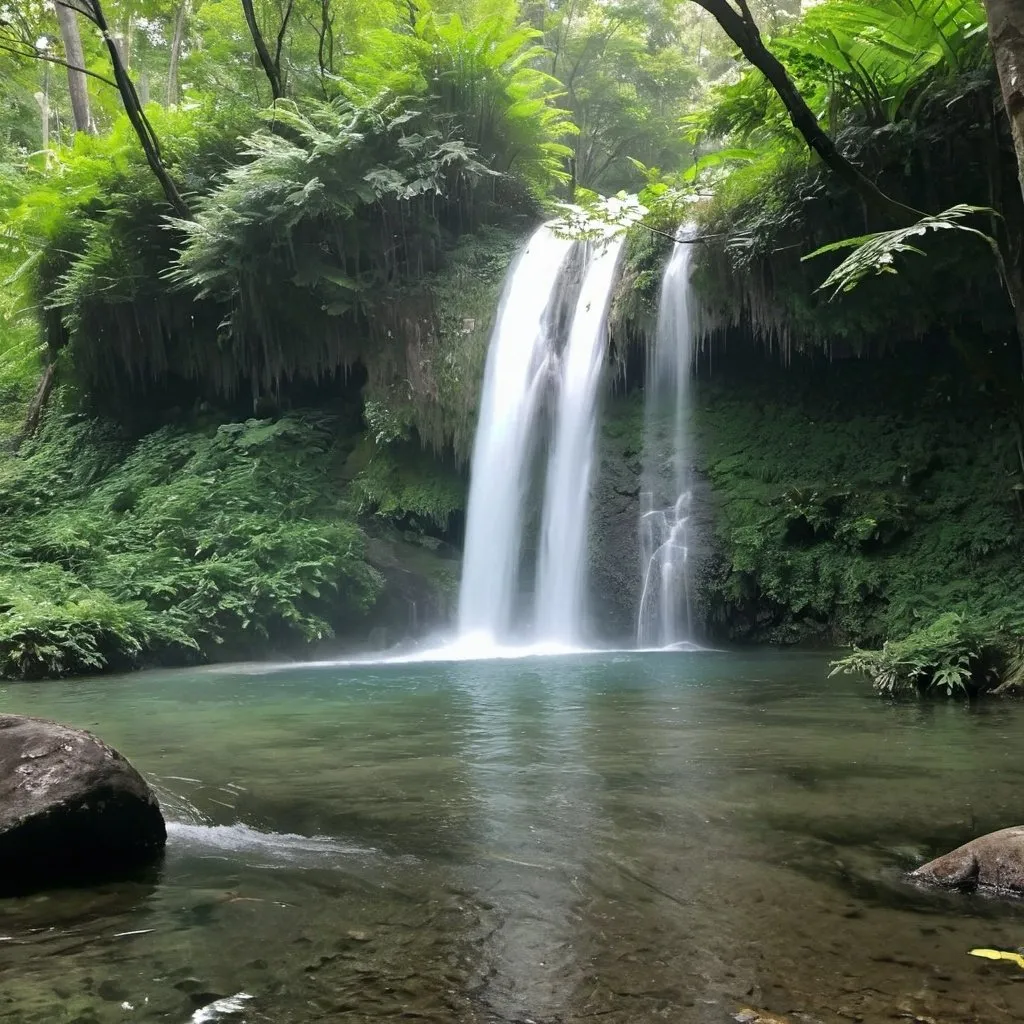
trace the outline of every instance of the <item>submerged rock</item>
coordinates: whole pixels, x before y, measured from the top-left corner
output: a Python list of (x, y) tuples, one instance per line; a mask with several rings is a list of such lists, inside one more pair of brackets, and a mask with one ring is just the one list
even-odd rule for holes
[(970, 888), (981, 887), (1010, 892), (1024, 893), (1024, 825), (1007, 828), (981, 836), (944, 855), (925, 864), (910, 874), (913, 879), (949, 887)]
[(789, 1024), (789, 1021), (785, 1018), (759, 1010), (748, 1008), (744, 1008), (732, 1015), (733, 1019), (738, 1024)]
[(145, 781), (123, 756), (89, 733), (47, 720), (0, 714), (0, 892), (7, 894), (39, 888), (116, 877), (154, 860), (166, 842), (165, 826), (158, 802)]

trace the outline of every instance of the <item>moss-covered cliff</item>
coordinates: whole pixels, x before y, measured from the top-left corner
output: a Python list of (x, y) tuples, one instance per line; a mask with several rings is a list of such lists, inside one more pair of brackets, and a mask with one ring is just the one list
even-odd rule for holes
[[(853, 119), (836, 134), (844, 153), (891, 196), (917, 209), (935, 211), (960, 203), (997, 207), (1001, 216), (974, 218), (1001, 248), (1007, 278), (978, 234), (942, 231), (914, 235), (915, 246), (850, 292), (835, 294), (819, 287), (841, 255), (802, 258), (821, 246), (886, 226), (861, 199), (793, 146), (770, 147), (717, 182), (714, 196), (688, 209), (697, 223), (693, 275), (701, 343), (694, 415), (700, 579), (696, 590), (710, 639), (867, 645), (878, 653), (855, 654), (848, 667), (865, 670), (885, 689), (934, 685), (956, 691), (1024, 680), (1024, 602), (1021, 597), (1024, 390), (1017, 320), (1010, 301), (1024, 223), (1014, 153), (1005, 120), (993, 105), (995, 75), (986, 67), (942, 81), (914, 104), (913, 115), (884, 125)], [(645, 358), (656, 310), (656, 283), (666, 248), (660, 237), (636, 228), (612, 321), (615, 382), (623, 396), (611, 403), (603, 437), (605, 480), (599, 484), (598, 518), (616, 539), (592, 546), (604, 617), (621, 632), (636, 613), (637, 582), (624, 598), (622, 583), (638, 571), (636, 543), (628, 544), (624, 524), (637, 515), (637, 490), (623, 483), (639, 473)], [(663, 230), (669, 209), (659, 207), (650, 223)]]
[[(698, 597), (707, 637), (719, 641), (854, 643), (872, 645), (912, 632), (948, 611), (993, 616), (1024, 592), (1024, 522), (1020, 455), (1012, 422), (993, 417), (988, 403), (965, 383), (954, 362), (926, 351), (878, 361), (796, 359), (786, 368), (754, 352), (736, 352), (710, 369), (705, 363), (694, 391), (694, 460), (697, 477)], [(635, 537), (643, 424), (641, 391), (610, 401), (605, 420), (595, 522), (594, 567), (605, 620), (620, 633), (631, 629), (638, 597), (638, 551)]]
[(0, 677), (53, 676), (150, 664), (251, 657), (390, 644), (448, 621), (454, 601), (466, 494), (467, 466), (486, 345), (504, 276), (521, 237), (517, 231), (484, 229), (461, 237), (437, 271), (403, 287), (389, 306), (390, 344), (320, 382), (293, 385), (252, 405), (251, 399), (202, 401), (192, 389), (166, 384), (155, 402), (150, 391), (115, 406), (116, 419), (97, 414), (95, 395), (76, 391), (75, 377), (55, 391), (34, 435), (21, 434), (40, 371), (25, 323), (26, 345), (7, 345), (0, 381)]

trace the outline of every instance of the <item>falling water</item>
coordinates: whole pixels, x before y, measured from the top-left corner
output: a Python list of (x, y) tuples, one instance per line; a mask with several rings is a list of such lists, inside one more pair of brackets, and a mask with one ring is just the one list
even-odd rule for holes
[(548, 468), (543, 515), (536, 606), (537, 636), (565, 644), (578, 643), (583, 629), (584, 564), (586, 559), (590, 480), (596, 431), (597, 397), (604, 357), (608, 308), (623, 236), (596, 243), (589, 259), (572, 322), (568, 343), (561, 359), (560, 387), (554, 440)]
[(691, 300), (690, 263), (692, 244), (677, 243), (663, 276), (655, 341), (648, 357), (645, 412), (645, 451), (639, 527), (643, 582), (637, 624), (637, 644), (641, 647), (663, 647), (693, 641), (693, 626), (690, 590), (692, 492), (689, 468), (689, 396), (697, 333)]
[(528, 457), (540, 400), (554, 357), (547, 316), (573, 243), (558, 237), (545, 225), (536, 232), (509, 274), (489, 346), (479, 421), (473, 450), (464, 562), (459, 601), (459, 633), (462, 638), (477, 636), (490, 643), (508, 638), (519, 569)]

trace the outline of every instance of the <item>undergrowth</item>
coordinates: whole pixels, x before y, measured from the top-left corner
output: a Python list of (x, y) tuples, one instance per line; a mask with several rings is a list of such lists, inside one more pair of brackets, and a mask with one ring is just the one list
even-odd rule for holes
[(910, 690), (938, 690), (949, 696), (965, 696), (978, 689), (1010, 689), (1024, 685), (1024, 618), (1019, 610), (978, 616), (969, 612), (947, 612), (907, 636), (885, 642), (879, 650), (858, 649), (833, 664), (833, 675), (841, 672), (867, 675), (877, 689), (888, 694)]
[(55, 410), (45, 418), (41, 431), (16, 454), (0, 457), (0, 676), (17, 678), (66, 675), (155, 661), (177, 662), (214, 656), (222, 645), (234, 656), (331, 636), (335, 624), (363, 618), (383, 590), (382, 574), (368, 561), (356, 489), (344, 486), (345, 466), (355, 440), (326, 412), (299, 412), (274, 420), (166, 426), (136, 441), (127, 440), (116, 425)]
[(348, 462), (349, 468), (356, 472), (351, 485), (358, 513), (371, 512), (397, 524), (421, 531), (447, 531), (453, 516), (464, 508), (466, 503), (466, 485), (464, 479), (452, 468), (426, 457), (420, 445), (406, 440), (383, 445), (370, 438), (365, 438), (357, 445)]

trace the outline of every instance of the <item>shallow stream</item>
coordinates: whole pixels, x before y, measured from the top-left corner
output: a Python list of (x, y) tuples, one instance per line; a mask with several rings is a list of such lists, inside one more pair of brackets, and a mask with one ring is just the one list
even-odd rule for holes
[(967, 956), (973, 946), (1024, 946), (1024, 904), (918, 890), (903, 879), (908, 867), (975, 834), (1024, 821), (1024, 705), (885, 701), (851, 679), (828, 681), (823, 656), (756, 653), (608, 654), (478, 662), (268, 668), (237, 667), (9, 687), (0, 690), (0, 710), (52, 717), (93, 730), (128, 756), (157, 789), (170, 823), (166, 859), (139, 882), (0, 901), (0, 1018), (26, 1024), (148, 1021), (253, 1022), (378, 1021), (721, 1024), (743, 1006), (757, 1006), (807, 1022), (1024, 1020), (1024, 970)]

